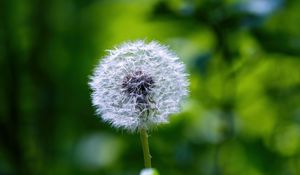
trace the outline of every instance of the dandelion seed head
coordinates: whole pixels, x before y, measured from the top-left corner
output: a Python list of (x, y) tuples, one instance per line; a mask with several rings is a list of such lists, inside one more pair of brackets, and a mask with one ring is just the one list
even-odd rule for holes
[(136, 41), (122, 44), (109, 52), (108, 56), (104, 57), (96, 67), (89, 83), (92, 90), (92, 102), (96, 109), (98, 115), (106, 122), (117, 128), (125, 129), (133, 132), (141, 128), (149, 129), (154, 126), (164, 123), (167, 123), (170, 115), (179, 112), (183, 101), (188, 94), (188, 75), (185, 71), (185, 66), (173, 52), (169, 51), (167, 47), (161, 45), (154, 41), (147, 43), (143, 41)]

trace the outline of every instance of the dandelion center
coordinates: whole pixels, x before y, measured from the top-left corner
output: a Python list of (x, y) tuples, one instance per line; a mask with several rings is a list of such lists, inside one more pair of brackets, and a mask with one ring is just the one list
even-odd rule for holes
[(127, 97), (132, 97), (136, 99), (136, 104), (137, 102), (136, 108), (140, 110), (148, 109), (150, 106), (151, 99), (149, 95), (155, 84), (153, 78), (150, 76), (141, 71), (137, 71), (133, 73), (128, 75), (123, 79), (122, 86), (123, 92), (124, 92), (129, 96)]
[(132, 74), (126, 76), (123, 81), (122, 86), (123, 91), (129, 95), (132, 96), (147, 96), (151, 90), (154, 86), (154, 81), (152, 77), (145, 74), (141, 71), (137, 71)]

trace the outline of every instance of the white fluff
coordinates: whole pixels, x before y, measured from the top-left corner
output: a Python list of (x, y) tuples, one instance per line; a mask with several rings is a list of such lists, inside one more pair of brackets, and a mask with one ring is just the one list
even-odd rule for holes
[[(188, 94), (188, 87), (189, 83), (187, 77), (188, 75), (185, 71), (185, 66), (173, 52), (169, 51), (167, 47), (161, 45), (156, 42), (145, 43), (144, 41), (136, 41), (123, 44), (113, 50), (109, 50), (109, 55), (102, 59), (95, 69), (89, 83), (92, 90), (92, 102), (101, 118), (106, 122), (117, 128), (126, 129), (133, 132), (141, 128), (148, 129), (159, 124), (168, 122), (169, 115), (175, 113), (179, 112), (183, 100)], [(141, 87), (138, 84), (146, 82), (141, 78), (137, 80), (142, 82), (126, 82), (126, 88), (124, 84), (126, 78), (132, 81), (132, 77), (136, 76), (137, 72), (154, 81), (153, 86), (144, 89), (144, 96), (134, 92), (125, 91), (127, 86), (135, 87), (137, 92)], [(142, 98), (144, 107), (136, 107), (141, 105), (138, 98)]]

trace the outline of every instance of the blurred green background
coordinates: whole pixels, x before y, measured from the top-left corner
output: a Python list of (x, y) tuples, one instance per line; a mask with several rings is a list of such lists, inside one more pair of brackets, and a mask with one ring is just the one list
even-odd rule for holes
[(150, 147), (153, 158), (153, 165), (164, 175), (300, 175), (300, 0), (294, 0), (153, 0), (0, 0), (0, 7), (0, 129), (0, 175), (136, 175), (143, 167), (142, 152), (138, 135), (116, 130), (105, 124), (95, 115), (95, 111), (91, 104), (88, 78), (99, 59), (106, 54), (105, 50), (125, 41), (138, 39), (157, 40), (173, 49), (187, 65), (191, 83), (189, 100), (185, 103), (182, 113), (172, 116), (170, 124), (161, 126), (150, 133)]

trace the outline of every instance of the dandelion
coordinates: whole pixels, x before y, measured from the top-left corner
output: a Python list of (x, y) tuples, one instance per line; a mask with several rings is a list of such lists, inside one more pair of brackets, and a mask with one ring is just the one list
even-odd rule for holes
[[(133, 132), (137, 131), (141, 133), (142, 144), (148, 144), (147, 135), (148, 130), (160, 124), (169, 122), (169, 115), (179, 112), (183, 101), (188, 94), (188, 82), (184, 64), (179, 59), (173, 52), (169, 51), (167, 47), (161, 45), (156, 42), (145, 43), (144, 41), (136, 41), (123, 44), (113, 50), (109, 50), (109, 55), (103, 58), (95, 69), (89, 84), (92, 90), (92, 100), (93, 104), (96, 108), (97, 113), (101, 116), (102, 120), (109, 123), (114, 127), (124, 129)], [(147, 150), (145, 147), (144, 155), (148, 156)]]

